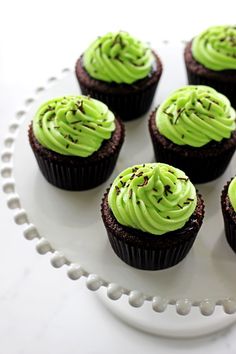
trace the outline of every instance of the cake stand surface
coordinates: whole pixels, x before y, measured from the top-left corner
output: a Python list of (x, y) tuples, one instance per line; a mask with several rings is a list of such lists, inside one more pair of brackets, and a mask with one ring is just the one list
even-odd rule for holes
[[(227, 244), (224, 234), (220, 205), (220, 194), (224, 184), (234, 175), (236, 162), (234, 158), (224, 175), (213, 182), (198, 186), (199, 191), (203, 196), (206, 206), (205, 220), (193, 248), (187, 257), (179, 264), (171, 269), (151, 272), (135, 269), (122, 262), (111, 249), (100, 215), (100, 203), (104, 192), (116, 175), (125, 168), (133, 164), (154, 161), (153, 152), (147, 126), (148, 115), (126, 124), (126, 139), (114, 172), (108, 181), (95, 189), (84, 192), (71, 192), (60, 190), (48, 184), (40, 173), (27, 139), (28, 126), (38, 106), (46, 100), (58, 96), (80, 94), (73, 70), (65, 69), (58, 77), (51, 77), (45, 86), (38, 87), (34, 95), (26, 100), (23, 108), (17, 111), (15, 118), (10, 124), (1, 156), (2, 161), (1, 170), (3, 189), (6, 194), (8, 207), (13, 209), (15, 222), (21, 226), (24, 235), (28, 240), (37, 239), (36, 249), (41, 254), (52, 252), (51, 262), (54, 267), (66, 266), (68, 275), (73, 281), (86, 276), (86, 286), (92, 290), (99, 290), (98, 294), (112, 312), (128, 323), (138, 328), (149, 332), (166, 336), (179, 337), (197, 336), (217, 331), (233, 323), (236, 318), (236, 284), (235, 280), (236, 256)], [(183, 63), (183, 43), (161, 43), (156, 49), (164, 64), (164, 70), (152, 108), (157, 106), (170, 92), (186, 83), (186, 76)]]
[(213, 316), (203, 316), (197, 307), (193, 307), (188, 315), (184, 316), (176, 314), (176, 310), (175, 306), (169, 306), (162, 312), (158, 313), (153, 311), (149, 303), (145, 302), (141, 308), (137, 309), (127, 304), (127, 297), (122, 297), (118, 300), (114, 302), (107, 297), (105, 289), (101, 288), (97, 293), (99, 301), (113, 314), (124, 323), (138, 330), (163, 337), (174, 338), (194, 338), (211, 334), (227, 328), (234, 324), (236, 320), (236, 315), (230, 315), (225, 313), (221, 307), (216, 307)]

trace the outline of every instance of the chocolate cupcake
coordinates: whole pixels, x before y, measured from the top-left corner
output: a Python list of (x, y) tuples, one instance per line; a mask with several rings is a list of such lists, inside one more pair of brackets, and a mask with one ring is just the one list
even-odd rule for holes
[(124, 139), (124, 127), (122, 122), (114, 116), (105, 104), (89, 97), (83, 96), (67, 96), (65, 97), (55, 98), (43, 104), (38, 110), (29, 128), (29, 141), (41, 171), (46, 180), (57, 187), (68, 190), (86, 190), (97, 186), (107, 180), (114, 168)]
[(146, 164), (133, 166), (126, 169), (117, 176), (110, 189), (104, 196), (102, 203), (101, 209), (103, 221), (106, 228), (109, 240), (114, 251), (124, 262), (136, 268), (148, 270), (157, 270), (171, 267), (180, 262), (187, 254), (192, 246), (203, 221), (204, 213), (204, 203), (200, 195), (197, 194), (195, 188), (185, 173), (178, 169), (163, 163), (148, 163)]
[(190, 85), (177, 90), (168, 97), (151, 115), (149, 122), (149, 130), (153, 144), (156, 161), (163, 162), (173, 165), (183, 170), (190, 178), (193, 183), (204, 183), (215, 179), (221, 175), (227, 167), (236, 149), (236, 130), (235, 120), (236, 116), (235, 111), (231, 106), (229, 100), (223, 95), (211, 88), (206, 86), (198, 86)]
[(210, 86), (214, 88), (228, 97), (233, 107), (236, 108), (236, 26), (216, 26), (209, 28), (197, 36), (191, 41), (187, 45), (185, 49), (184, 55), (188, 78), (189, 84), (198, 84)]
[(228, 243), (234, 252), (236, 253), (236, 177), (235, 177), (225, 185), (222, 192), (221, 199), (222, 214), (223, 214), (225, 230), (226, 240), (227, 238)]
[(153, 100), (157, 85), (162, 73), (162, 65), (158, 55), (145, 44), (134, 38), (125, 32), (120, 32), (116, 33), (109, 33), (101, 37), (98, 37), (81, 56), (76, 63), (76, 74), (82, 93), (103, 101), (105, 103), (124, 120), (132, 120), (142, 115), (147, 112)]

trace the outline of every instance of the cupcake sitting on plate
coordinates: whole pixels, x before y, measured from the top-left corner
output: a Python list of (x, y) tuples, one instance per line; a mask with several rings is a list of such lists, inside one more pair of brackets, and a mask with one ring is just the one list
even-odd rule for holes
[(235, 177), (225, 185), (222, 192), (221, 199), (221, 204), (224, 221), (226, 239), (227, 239), (228, 243), (234, 252), (236, 253), (236, 177)]
[(149, 122), (149, 129), (153, 144), (156, 161), (165, 162), (184, 170), (193, 183), (204, 183), (215, 179), (221, 175), (227, 167), (236, 149), (236, 112), (231, 106), (229, 100), (223, 95), (212, 88), (206, 86), (196, 85), (189, 85), (181, 88), (172, 93), (151, 115)]
[(189, 84), (198, 84), (210, 86), (216, 89), (228, 97), (233, 107), (236, 108), (236, 26), (214, 26), (207, 29), (198, 35), (186, 45), (184, 56), (188, 76)]
[(158, 56), (147, 44), (140, 41), (127, 33), (127, 32), (108, 33), (102, 37), (98, 37), (85, 51), (78, 60), (76, 64), (76, 74), (82, 93), (98, 99), (105, 103), (124, 120), (130, 120), (138, 117), (147, 112), (152, 102), (162, 71), (162, 65)]
[(187, 254), (192, 246), (203, 221), (204, 213), (204, 204), (200, 195), (198, 195), (194, 186), (184, 172), (178, 169), (163, 163), (149, 163), (130, 167), (121, 172), (114, 181), (109, 191), (106, 192), (103, 199), (101, 209), (103, 221), (106, 228), (110, 243), (115, 253), (125, 262), (134, 267), (147, 270), (157, 270), (171, 267), (180, 262)]
[(89, 97), (81, 96), (67, 96), (53, 99), (41, 105), (34, 117), (29, 129), (29, 141), (41, 171), (48, 182), (60, 188), (68, 190), (86, 190), (97, 186), (105, 181), (111, 174), (115, 166), (124, 138), (124, 127), (122, 122), (114, 116), (105, 104)]

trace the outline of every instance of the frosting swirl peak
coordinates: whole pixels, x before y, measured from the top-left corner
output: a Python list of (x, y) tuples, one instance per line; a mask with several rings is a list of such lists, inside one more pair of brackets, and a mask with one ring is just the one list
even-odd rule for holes
[(223, 95), (212, 88), (205, 86), (190, 85), (181, 88), (172, 93), (158, 108), (156, 114), (156, 125), (161, 134), (173, 142), (178, 145), (188, 145), (194, 147), (201, 147), (213, 140), (219, 142), (224, 138), (230, 138), (232, 131), (235, 130), (235, 120), (236, 116), (235, 111), (231, 106), (229, 100)]
[(215, 26), (209, 28), (194, 38), (192, 44), (192, 53), (195, 60), (196, 60), (207, 68), (213, 70), (218, 71), (230, 69), (236, 70), (236, 26)]
[(108, 196), (108, 203), (117, 221), (123, 225), (156, 235), (160, 235), (182, 228), (192, 215), (196, 207), (197, 201), (197, 197), (195, 188), (183, 171), (163, 163), (148, 163), (141, 165), (137, 165), (128, 168), (118, 175), (111, 186)]
[(93, 78), (107, 82), (123, 83), (130, 84), (136, 81), (147, 77), (151, 70), (152, 65), (154, 61), (154, 57), (149, 46), (143, 43), (131, 36), (126, 32), (119, 32), (115, 33), (108, 33), (105, 35), (96, 39), (83, 54), (83, 63), (86, 70), (92, 78)]
[(36, 114), (33, 120), (33, 131), (36, 138), (40, 144), (49, 149), (63, 155), (69, 155), (83, 157), (89, 156), (99, 149), (103, 141), (110, 138), (115, 128), (115, 118), (113, 114), (104, 103), (86, 96), (67, 96), (53, 99), (41, 105)]

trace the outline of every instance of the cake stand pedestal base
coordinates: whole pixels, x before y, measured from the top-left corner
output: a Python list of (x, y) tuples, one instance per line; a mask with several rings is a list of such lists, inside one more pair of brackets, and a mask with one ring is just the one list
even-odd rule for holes
[(128, 325), (144, 332), (164, 337), (173, 338), (193, 338), (212, 334), (224, 329), (236, 323), (236, 314), (230, 315), (224, 313), (221, 307), (216, 306), (214, 313), (210, 316), (203, 316), (200, 312), (198, 307), (193, 307), (188, 315), (182, 316), (176, 313), (175, 306), (169, 305), (167, 309), (162, 313), (155, 312), (152, 308), (151, 303), (145, 302), (142, 307), (138, 308), (131, 307), (127, 302), (127, 296), (122, 296), (119, 300), (115, 301), (111, 300), (107, 297), (105, 289), (100, 289), (97, 293), (99, 301), (107, 307), (110, 312), (123, 322)]

